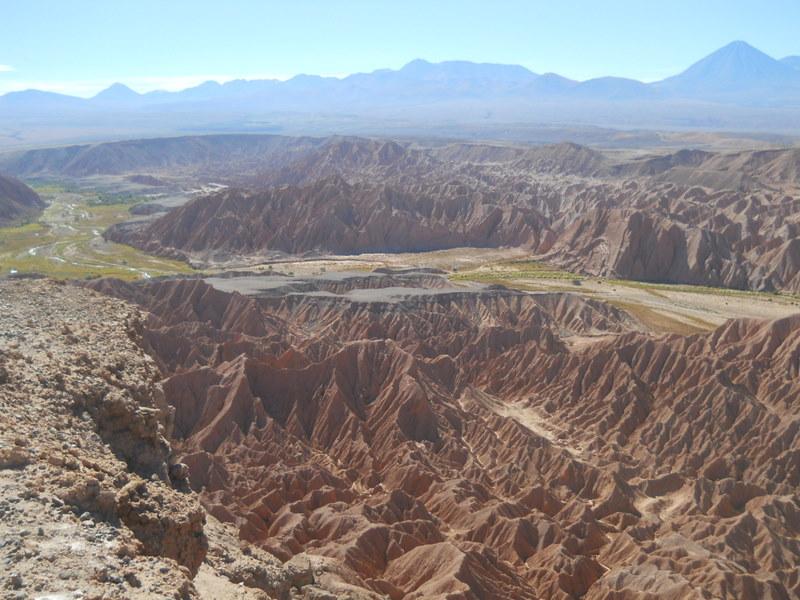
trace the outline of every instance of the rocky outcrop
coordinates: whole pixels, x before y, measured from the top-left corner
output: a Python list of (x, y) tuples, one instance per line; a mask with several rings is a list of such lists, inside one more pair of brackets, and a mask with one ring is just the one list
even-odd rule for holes
[(204, 559), (207, 549), (207, 540), (203, 530), (205, 515), (203, 509), (178, 495), (171, 495), (165, 498), (152, 489), (148, 489), (148, 482), (134, 478), (119, 491), (116, 497), (116, 512), (119, 518), (133, 533), (140, 542), (146, 554), (170, 558), (189, 569), (190, 575), (195, 576)]
[[(2, 287), (2, 328), (4, 335), (0, 351), (7, 377), (0, 390), (3, 409), (1, 446), (20, 448), (26, 460), (4, 461), (0, 476), (4, 496), (19, 485), (27, 488), (28, 508), (15, 506), (1, 516), (4, 539), (18, 539), (22, 552), (9, 554), (4, 546), (4, 562), (20, 574), (22, 595), (67, 593), (78, 581), (96, 593), (115, 588), (117, 583), (128, 588), (132, 597), (144, 597), (159, 590), (166, 596), (191, 597), (194, 593), (190, 578), (205, 557), (204, 513), (195, 496), (175, 489), (187, 485), (177, 477), (170, 478), (171, 448), (166, 438), (172, 411), (159, 391), (157, 366), (131, 340), (138, 312), (129, 306), (75, 288), (44, 281), (3, 282)], [(49, 560), (46, 571), (36, 560)], [(31, 526), (40, 536), (29, 537)]]
[[(174, 457), (170, 443), (173, 408), (165, 404), (156, 363), (141, 350), (143, 315), (131, 305), (86, 290), (43, 280), (0, 281), (0, 537), (1, 585), (3, 598), (72, 597), (78, 593), (87, 597), (164, 598), (259, 598), (326, 597), (345, 586), (338, 563), (324, 564), (308, 560), (287, 565), (267, 553), (242, 549), (235, 533), (209, 516), (188, 485), (189, 469)], [(374, 594), (351, 583), (348, 589), (352, 599), (375, 599)]]
[[(707, 231), (685, 229), (665, 218), (654, 218), (642, 211), (625, 211), (613, 209), (592, 212), (572, 224), (557, 241), (547, 257), (565, 266), (597, 276), (656, 282), (681, 283), (737, 288), (749, 288), (748, 270), (753, 268), (724, 236)], [(754, 287), (773, 288), (767, 282), (752, 281)]]

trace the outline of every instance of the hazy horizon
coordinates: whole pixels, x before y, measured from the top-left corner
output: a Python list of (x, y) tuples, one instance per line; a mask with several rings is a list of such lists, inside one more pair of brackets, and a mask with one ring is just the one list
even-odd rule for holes
[(762, 2), (677, 2), (655, 16), (653, 8), (628, 0), (602, 6), (587, 2), (574, 2), (568, 7), (513, 1), (490, 6), (477, 2), (442, 2), (432, 6), (415, 0), (400, 6), (350, 1), (327, 5), (306, 1), (289, 6), (273, 2), (258, 3), (240, 0), (229, 3), (225, 9), (202, 2), (174, 2), (167, 5), (153, 1), (113, 4), (84, 0), (60, 6), (37, 0), (14, 7), (15, 26), (0, 43), (0, 94), (34, 88), (88, 98), (118, 81), (139, 92), (185, 89), (209, 80), (223, 82), (235, 79), (289, 79), (300, 74), (342, 77), (384, 68), (397, 69), (417, 58), (436, 63), (449, 60), (520, 65), (536, 73), (552, 72), (580, 81), (609, 75), (651, 82), (679, 73), (700, 58), (735, 40), (742, 40), (777, 59), (800, 53), (795, 24), (800, 21), (800, 4), (785, 0)]
[[(470, 61), (455, 59), (440, 61), (429, 61), (423, 58), (417, 57), (405, 63), (396, 69), (384, 67), (367, 72), (360, 72), (329, 74), (313, 73), (297, 73), (290, 76), (264, 75), (248, 75), (236, 77), (230, 77), (223, 75), (192, 76), (173, 78), (168, 80), (169, 85), (160, 87), (147, 87), (146, 81), (153, 83), (161, 80), (157, 78), (151, 80), (138, 78), (131, 80), (116, 80), (89, 94), (72, 94), (55, 90), (50, 90), (46, 87), (31, 87), (13, 91), (28, 91), (32, 90), (51, 91), (81, 98), (89, 99), (114, 86), (122, 85), (140, 94), (146, 94), (152, 92), (175, 92), (187, 90), (202, 84), (212, 82), (223, 84), (235, 81), (255, 81), (264, 80), (284, 82), (303, 76), (337, 79), (342, 80), (354, 75), (372, 74), (383, 71), (398, 71), (418, 61), (430, 64), (464, 63), (478, 65), (520, 66), (537, 75), (564, 75), (548, 69), (543, 69), (536, 71), (515, 63), (497, 63)], [(622, 77), (612, 72), (585, 80), (573, 79), (579, 82), (610, 77), (640, 81), (644, 83), (655, 83), (679, 74), (697, 62), (706, 57), (698, 57), (696, 60), (673, 73), (668, 74), (657, 80), (648, 81)], [(742, 44), (761, 51), (745, 40), (733, 40), (722, 48)], [(0, 65), (0, 74), (2, 69), (6, 65)], [(712, 53), (722, 49), (718, 47)], [(770, 57), (778, 59), (782, 57)]]

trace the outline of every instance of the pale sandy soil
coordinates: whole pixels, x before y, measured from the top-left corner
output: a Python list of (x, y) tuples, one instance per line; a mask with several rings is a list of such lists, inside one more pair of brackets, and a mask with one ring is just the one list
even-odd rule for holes
[(527, 257), (529, 253), (523, 249), (515, 248), (455, 248), (451, 249), (414, 253), (367, 253), (355, 255), (330, 255), (306, 258), (290, 257), (255, 262), (244, 257), (216, 264), (214, 268), (206, 269), (210, 273), (227, 270), (238, 270), (259, 272), (271, 269), (277, 272), (292, 272), (297, 275), (305, 275), (316, 274), (322, 271), (346, 271), (361, 270), (368, 271), (378, 268), (410, 268), (414, 267), (437, 268), (450, 272), (475, 269), (484, 264)]
[(220, 576), (207, 564), (203, 564), (200, 568), (194, 580), (194, 584), (201, 598), (205, 600), (263, 600), (268, 597), (259, 590), (253, 588), (247, 587), (242, 583), (238, 584), (231, 582), (230, 580)]
[(690, 488), (685, 486), (676, 491), (667, 493), (661, 496), (651, 497), (643, 495), (634, 502), (634, 505), (640, 513), (654, 517), (663, 522), (667, 520), (682, 505), (691, 501), (692, 494)]
[(729, 319), (736, 318), (776, 319), (800, 312), (800, 300), (788, 297), (782, 297), (764, 293), (731, 293), (721, 289), (719, 293), (700, 287), (697, 292), (687, 291), (685, 286), (647, 286), (643, 284), (628, 285), (624, 282), (612, 282), (592, 279), (582, 281), (579, 287), (564, 281), (538, 280), (528, 282), (544, 288), (554, 287), (562, 290), (566, 284), (577, 293), (612, 303), (628, 311), (655, 330), (671, 331), (685, 333), (691, 330), (708, 330), (720, 325)]
[[(649, 285), (644, 283), (594, 279), (573, 280), (569, 273), (555, 273), (553, 278), (538, 276), (530, 278), (518, 277), (497, 281), (508, 287), (532, 291), (565, 291), (612, 303), (630, 313), (642, 322), (645, 327), (657, 333), (670, 332), (686, 334), (713, 329), (731, 318), (757, 318), (774, 319), (800, 312), (800, 298), (763, 293), (739, 292), (687, 286)], [(440, 269), (459, 278), (453, 284), (468, 287), (492, 283), (491, 274), (514, 269), (507, 262), (531, 257), (523, 249), (507, 249), (458, 248), (431, 252), (390, 254), (375, 253), (346, 256), (331, 256), (309, 259), (290, 259), (245, 267), (247, 271), (260, 272), (270, 270), (302, 276), (341, 271), (370, 271), (380, 267), (399, 268), (423, 267)], [(584, 340), (571, 340), (576, 344), (587, 344), (596, 341), (588, 338)]]
[(575, 458), (582, 458), (583, 448), (568, 437), (567, 429), (559, 425), (551, 418), (542, 414), (538, 408), (531, 406), (524, 400), (508, 402), (477, 389), (470, 389), (461, 402), (462, 408), (466, 408), (471, 401), (503, 417), (513, 419), (536, 435), (545, 439), (552, 444), (562, 449)]

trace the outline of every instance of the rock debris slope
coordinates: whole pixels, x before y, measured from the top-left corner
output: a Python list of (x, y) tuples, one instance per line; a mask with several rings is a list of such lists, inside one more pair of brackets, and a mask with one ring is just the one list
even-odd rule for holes
[(0, 586), (3, 598), (327, 598), (331, 597), (376, 598), (372, 593), (341, 582), (338, 564), (300, 555), (286, 565), (260, 549), (241, 543), (229, 528), (208, 515), (188, 485), (186, 465), (175, 460), (170, 444), (175, 410), (165, 400), (156, 363), (142, 351), (143, 315), (134, 307), (84, 289), (42, 281), (4, 281), (0, 283), (0, 565)]
[(800, 558), (800, 409), (800, 316), (772, 322), (732, 321), (707, 335), (652, 337), (621, 311), (567, 294), (525, 294), (503, 289), (372, 289), (370, 294), (301, 292), (241, 294), (221, 291), (198, 279), (130, 284), (103, 279), (91, 284), (96, 290), (140, 303), (150, 314), (142, 328), (141, 344), (162, 368), (165, 397), (174, 409), (174, 448), (189, 468), (189, 482), (210, 514), (237, 529), (239, 537), (286, 561), (304, 552), (335, 561), (352, 574), (351, 582), (393, 599), (454, 598), (794, 598), (800, 593), (797, 565)]

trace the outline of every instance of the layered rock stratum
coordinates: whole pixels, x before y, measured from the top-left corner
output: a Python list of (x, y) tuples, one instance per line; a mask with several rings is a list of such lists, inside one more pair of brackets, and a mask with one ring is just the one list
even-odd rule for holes
[(352, 584), (392, 599), (433, 598), (793, 598), (800, 594), (797, 566), (800, 555), (800, 411), (800, 315), (773, 321), (734, 320), (711, 332), (687, 336), (650, 334), (623, 311), (569, 294), (529, 294), (500, 288), (458, 289), (432, 284), (433, 274), (390, 276), (386, 284), (341, 278), (325, 288), (250, 287), (248, 295), (225, 292), (200, 279), (128, 283), (105, 279), (90, 284), (98, 291), (139, 304), (147, 312), (138, 343), (159, 366), (165, 398), (174, 411), (173, 449), (188, 468), (189, 483), (210, 515), (234, 528), (240, 538), (283, 561), (309, 554), (339, 565)]

